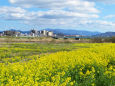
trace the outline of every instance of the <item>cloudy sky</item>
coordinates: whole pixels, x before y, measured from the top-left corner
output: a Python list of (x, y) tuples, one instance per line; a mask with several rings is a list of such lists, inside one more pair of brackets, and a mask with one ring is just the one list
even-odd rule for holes
[(63, 29), (74, 29), (79, 30), (98, 31), (102, 32), (111, 31), (115, 31), (115, 0), (0, 0), (0, 30), (14, 29), (21, 30), (29, 30), (33, 28), (40, 30), (41, 29), (49, 28), (58, 29), (58, 28)]

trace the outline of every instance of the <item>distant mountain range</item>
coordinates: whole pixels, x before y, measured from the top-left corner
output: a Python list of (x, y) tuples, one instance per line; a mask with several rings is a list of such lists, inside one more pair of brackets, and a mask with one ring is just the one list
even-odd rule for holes
[(69, 30), (65, 29), (67, 30), (63, 29), (46, 29), (44, 30), (52, 31), (56, 34), (60, 33), (66, 35), (79, 35), (90, 36), (94, 35), (101, 34), (100, 32), (94, 32), (81, 30)]
[(115, 32), (105, 32), (107, 33), (103, 33), (96, 35), (92, 36), (94, 37), (110, 37), (115, 36)]

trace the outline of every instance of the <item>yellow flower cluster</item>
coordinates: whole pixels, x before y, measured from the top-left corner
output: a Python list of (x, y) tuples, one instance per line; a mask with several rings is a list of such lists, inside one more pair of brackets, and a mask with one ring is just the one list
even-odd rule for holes
[[(109, 44), (77, 44), (80, 46), (86, 46), (88, 45), (89, 47), (79, 49), (71, 51), (63, 51), (44, 56), (40, 58), (38, 58), (31, 60), (23, 62), (10, 63), (4, 64), (6, 63), (0, 63), (0, 86), (114, 86), (115, 84), (115, 44), (111, 44), (113, 43)], [(75, 46), (77, 45), (76, 43)]]

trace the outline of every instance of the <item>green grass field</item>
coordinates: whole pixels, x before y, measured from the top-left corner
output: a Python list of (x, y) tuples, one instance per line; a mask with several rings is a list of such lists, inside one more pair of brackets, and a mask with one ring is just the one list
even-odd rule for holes
[(79, 48), (83, 48), (78, 46), (80, 45), (77, 46), (73, 43), (61, 43), (57, 44), (51, 43), (42, 43), (44, 44), (40, 43), (3, 43), (1, 44), (0, 45), (0, 62), (5, 63), (9, 62), (13, 63), (11, 62), (16, 62), (25, 60), (29, 60), (33, 59), (30, 57), (33, 56), (37, 55), (38, 57), (43, 56), (43, 55), (52, 53), (60, 51), (69, 51)]

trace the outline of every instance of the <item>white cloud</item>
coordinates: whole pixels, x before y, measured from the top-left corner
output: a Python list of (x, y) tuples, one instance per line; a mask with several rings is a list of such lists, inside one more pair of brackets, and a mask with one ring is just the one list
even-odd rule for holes
[(19, 7), (11, 7), (3, 6), (5, 7), (0, 7), (0, 15), (2, 16), (1, 19), (14, 19), (23, 18), (26, 12), (27, 11)]
[(9, 0), (11, 4), (13, 4), (19, 6), (30, 8), (28, 7), (34, 7), (44, 9), (64, 9), (65, 8), (69, 10), (79, 11), (83, 11), (91, 13), (98, 13), (99, 12), (95, 7), (94, 8), (95, 4), (94, 2), (90, 2), (81, 0)]
[(81, 23), (81, 24), (90, 26), (99, 27), (105, 27), (109, 29), (111, 29), (107, 27), (113, 27), (114, 29), (115, 25), (115, 22), (106, 21), (102, 20), (84, 20), (79, 22)]
[[(114, 28), (115, 26), (115, 22), (104, 21), (102, 20), (98, 20), (94, 22), (96, 23), (96, 24), (107, 28), (107, 26), (110, 27)], [(108, 29), (110, 29), (109, 27)]]
[(83, 0), (86, 1), (95, 2), (99, 2), (107, 4), (115, 4), (115, 0)]
[[(40, 11), (36, 12), (38, 11), (32, 12), (24, 12), (23, 14), (18, 12), (16, 13), (14, 13), (10, 12), (9, 15), (13, 17), (17, 17), (19, 20), (19, 18), (30, 19), (42, 18), (47, 19), (58, 19), (63, 18), (61, 19), (76, 18), (98, 18), (99, 16), (98, 17), (99, 10), (95, 8), (95, 4), (94, 2), (90, 2), (81, 0), (9, 0), (11, 4), (18, 6), (25, 7), (30, 7), (28, 8), (34, 7), (41, 9), (41, 10), (46, 9), (48, 10), (46, 11)], [(31, 8), (33, 9), (35, 8)]]
[(0, 18), (4, 20), (32, 20), (36, 18), (37, 16), (36, 14), (35, 16), (36, 12), (30, 12), (22, 8), (18, 7), (13, 7), (3, 6), (5, 7), (0, 7)]
[(103, 18), (108, 19), (115, 18), (115, 15), (108, 15)]
[(115, 31), (115, 22), (106, 21), (100, 20), (93, 21), (95, 20), (92, 21), (91, 19), (90, 21), (86, 21), (85, 27), (88, 28), (93, 31), (95, 29), (99, 31), (99, 30), (103, 32), (106, 31)]
[(56, 19), (60, 18), (64, 19), (69, 18), (96, 18), (100, 17), (96, 14), (92, 14), (82, 13), (76, 12), (72, 12), (61, 10), (51, 10), (47, 11), (35, 12), (37, 13), (39, 17), (52, 19)]
[[(45, 11), (33, 12), (34, 14), (32, 15), (30, 11), (28, 14), (27, 12), (26, 17), (31, 15), (34, 17), (30, 17), (32, 18), (35, 17), (33, 18), (37, 18), (41, 17), (39, 18), (53, 19), (64, 18), (62, 19), (71, 18), (79, 18), (77, 17), (82, 18), (97, 18), (99, 17), (97, 13), (99, 13), (99, 10), (95, 8), (95, 4), (96, 3), (87, 1), (79, 0), (9, 0), (10, 3), (17, 6), (25, 7), (34, 9), (34, 7), (37, 8), (42, 9), (40, 10), (46, 9), (49, 11)], [(19, 16), (20, 18), (20, 15), (18, 14), (13, 14), (15, 16)]]
[(41, 11), (30, 12), (23, 9), (19, 7), (1, 7), (0, 9), (0, 13), (3, 17), (3, 18), (7, 19), (11, 19), (12, 21), (12, 19), (16, 20), (14, 19), (18, 20), (16, 19), (23, 20), (36, 20), (37, 18), (40, 19), (38, 18), (51, 19), (65, 19), (72, 18), (70, 19), (75, 18), (96, 18), (100, 17), (96, 14), (81, 13), (79, 12), (74, 11), (76, 12), (71, 11), (71, 12), (63, 10), (55, 10)]
[(22, 13), (27, 12), (25, 10), (19, 7), (11, 7), (3, 6), (5, 7), (0, 7), (0, 14), (3, 13), (8, 13), (12, 12), (13, 13), (18, 13), (16, 12)]

